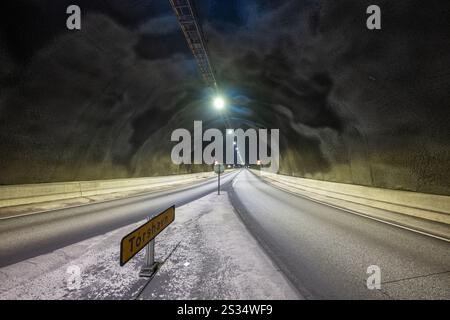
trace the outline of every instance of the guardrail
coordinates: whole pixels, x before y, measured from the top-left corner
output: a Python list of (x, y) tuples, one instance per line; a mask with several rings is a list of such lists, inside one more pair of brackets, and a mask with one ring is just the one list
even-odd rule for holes
[(387, 189), (340, 183), (330, 182), (275, 174), (257, 170), (252, 170), (252, 172), (271, 184), (291, 192), (300, 194), (323, 202), (342, 207), (350, 207), (350, 209), (358, 211), (358, 207), (352, 206), (352, 204), (364, 206), (383, 210), (408, 216), (445, 224), (450, 226), (450, 197), (446, 196), (405, 191)]
[(215, 172), (205, 172), (201, 173), (156, 177), (139, 178), (125, 179), (120, 179), (85, 181), (50, 183), (30, 184), (20, 185), (0, 186), (0, 208), (14, 206), (69, 199), (125, 192), (143, 192), (161, 188), (167, 188), (201, 181), (215, 176)]

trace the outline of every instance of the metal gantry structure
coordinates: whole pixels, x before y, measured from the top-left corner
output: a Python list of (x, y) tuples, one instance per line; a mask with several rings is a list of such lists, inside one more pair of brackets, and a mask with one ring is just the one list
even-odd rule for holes
[(198, 17), (196, 13), (195, 6), (192, 5), (191, 0), (169, 0), (170, 3), (177, 17), (179, 23), (189, 46), (196, 60), (200, 72), (207, 85), (217, 90), (217, 84), (212, 66), (210, 60), (206, 44), (204, 38), (203, 33), (198, 21)]

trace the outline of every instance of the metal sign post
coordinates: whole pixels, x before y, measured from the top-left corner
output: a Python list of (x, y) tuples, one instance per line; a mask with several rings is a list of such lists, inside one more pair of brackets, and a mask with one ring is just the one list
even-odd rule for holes
[(147, 222), (130, 233), (121, 240), (120, 247), (120, 265), (123, 266), (145, 247), (146, 251), (144, 264), (139, 275), (142, 277), (152, 277), (158, 270), (160, 264), (155, 261), (155, 237), (158, 235), (174, 221), (175, 217), (175, 206), (172, 207), (153, 217), (147, 219)]
[(225, 168), (223, 164), (219, 164), (217, 161), (214, 166), (214, 171), (217, 175), (218, 173), (218, 195), (220, 195), (220, 174), (224, 172)]
[(219, 170), (218, 179), (218, 195), (220, 195), (220, 172)]
[(145, 277), (149, 278), (153, 276), (153, 275), (157, 270), (159, 263), (155, 261), (155, 238), (148, 243), (146, 247), (145, 260), (144, 264), (141, 269), (139, 276), (141, 277)]

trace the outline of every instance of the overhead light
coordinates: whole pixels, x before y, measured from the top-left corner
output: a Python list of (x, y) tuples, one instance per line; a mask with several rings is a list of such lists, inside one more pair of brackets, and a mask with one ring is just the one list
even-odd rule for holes
[(219, 110), (222, 110), (225, 106), (225, 101), (223, 97), (219, 96), (218, 96), (214, 98), (213, 103), (214, 107)]

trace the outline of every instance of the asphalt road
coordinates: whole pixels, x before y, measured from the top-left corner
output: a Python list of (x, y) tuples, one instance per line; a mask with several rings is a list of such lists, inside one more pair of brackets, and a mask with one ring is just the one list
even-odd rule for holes
[[(232, 202), (247, 226), (303, 296), (313, 299), (450, 299), (450, 243), (409, 231), (324, 205), (280, 190), (263, 182), (249, 171), (242, 171), (234, 180), (231, 195)], [(372, 265), (379, 266), (381, 271), (381, 290), (368, 290), (367, 285), (367, 268)]]
[[(116, 200), (35, 214), (7, 219), (0, 220), (0, 268), (22, 260), (50, 252), (57, 249), (113, 230), (156, 214), (173, 205), (179, 206), (193, 201), (217, 190), (217, 179), (213, 178), (204, 182), (172, 191), (167, 191), (136, 196), (124, 199)], [(238, 173), (233, 172), (221, 176), (221, 184), (224, 189)]]
[[(251, 232), (303, 297), (314, 299), (450, 299), (450, 243), (376, 221), (334, 208), (285, 192), (263, 182), (249, 171), (244, 170), (223, 176), (222, 185), (229, 193), (233, 206)], [(133, 223), (158, 212), (174, 204), (178, 206), (195, 200), (215, 191), (217, 187), (217, 181), (213, 179), (202, 183), (173, 191), (156, 193), (107, 202), (13, 218), (0, 221), (0, 267), (52, 251), (65, 246), (118, 228)], [(372, 265), (378, 266), (381, 271), (381, 290), (368, 290), (366, 283), (368, 277), (367, 268)]]

